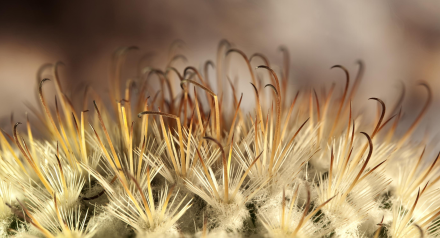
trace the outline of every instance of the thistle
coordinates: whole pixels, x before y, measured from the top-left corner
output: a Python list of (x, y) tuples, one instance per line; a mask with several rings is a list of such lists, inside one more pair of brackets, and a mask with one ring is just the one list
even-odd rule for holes
[[(431, 105), (432, 93), (426, 82), (421, 84), (427, 91), (428, 99), (409, 129), (400, 128), (404, 91), (392, 108), (375, 96), (368, 100), (379, 105), (376, 119), (357, 110), (360, 106), (352, 103), (363, 77), (365, 63), (357, 61), (359, 68), (353, 83), (348, 69), (340, 65), (333, 65), (331, 73), (344, 73), (343, 91), (339, 93), (336, 82), (330, 87), (290, 89), (290, 56), (286, 47), (280, 47), (283, 61), (282, 67), (271, 65), (268, 58), (259, 53), (249, 56), (223, 39), (218, 46), (216, 62), (208, 60), (200, 70), (190, 65), (182, 69), (176, 66), (177, 61), (187, 62), (186, 57), (179, 53), (180, 41), (171, 46), (169, 60), (163, 69), (144, 66), (141, 58), (135, 77), (125, 79), (126, 60), (137, 47), (125, 47), (117, 50), (113, 56), (109, 85), (109, 101), (90, 87), (85, 88), (83, 97), (68, 97), (58, 74), (59, 62), (41, 68), (38, 73), (40, 108), (29, 107), (38, 122), (27, 120), (26, 127), (13, 120), (10, 134), (5, 130), (0, 131), (0, 227), (1, 237), (162, 237), (252, 237), (438, 237), (440, 209), (438, 190), (438, 157), (432, 159), (427, 140), (415, 144), (410, 138)], [(239, 80), (250, 80), (249, 90), (239, 89), (231, 69), (232, 58), (245, 61), (247, 76), (240, 75)], [(48, 82), (54, 82), (56, 91), (54, 106), (45, 98), (43, 88)], [(253, 99), (252, 109), (243, 109), (243, 96)], [(52, 71), (52, 79), (40, 77), (49, 67)], [(215, 69), (216, 79), (209, 79), (210, 68)], [(32, 135), (34, 128), (42, 132), (40, 137)], [(397, 126), (404, 136), (396, 137)]]

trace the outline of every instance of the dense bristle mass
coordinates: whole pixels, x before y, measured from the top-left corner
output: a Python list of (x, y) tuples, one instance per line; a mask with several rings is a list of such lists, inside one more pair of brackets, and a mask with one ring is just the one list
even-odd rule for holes
[[(379, 105), (375, 119), (353, 102), (365, 71), (364, 62), (357, 61), (359, 68), (354, 80), (350, 80), (350, 67), (332, 65), (332, 74), (346, 74), (342, 92), (338, 91), (335, 82), (330, 88), (325, 86), (293, 88), (290, 83), (290, 53), (286, 47), (279, 47), (282, 57), (282, 67), (278, 67), (263, 54), (255, 53), (249, 56), (223, 39), (217, 49), (217, 61), (205, 60), (201, 70), (189, 65), (187, 57), (179, 52), (180, 40), (172, 44), (165, 68), (143, 67), (144, 55), (136, 66), (136, 77), (127, 79), (123, 73), (127, 59), (137, 47), (122, 47), (112, 56), (108, 103), (91, 87), (86, 87), (82, 98), (68, 98), (58, 71), (61, 62), (42, 66), (38, 73), (40, 109), (30, 109), (40, 121), (39, 129), (46, 136), (38, 137), (33, 133), (35, 126), (27, 116), (26, 127), (11, 117), (12, 135), (0, 130), (0, 237), (24, 237), (28, 236), (66, 238), (119, 237), (372, 237), (440, 237), (439, 154), (428, 149), (426, 140), (416, 144), (410, 140), (431, 104), (432, 92), (428, 84), (420, 83), (427, 91), (427, 100), (414, 121), (399, 137), (395, 135), (403, 114), (402, 102), (405, 95), (405, 86), (394, 106), (385, 105), (386, 100), (370, 97)], [(239, 89), (236, 75), (229, 69), (235, 57), (245, 62), (249, 83), (247, 89)], [(42, 89), (49, 81), (55, 83), (56, 95), (53, 109)], [(52, 69), (52, 80), (41, 77), (48, 68)], [(247, 96), (256, 103), (243, 106)], [(211, 70), (215, 71), (216, 79), (207, 76)]]

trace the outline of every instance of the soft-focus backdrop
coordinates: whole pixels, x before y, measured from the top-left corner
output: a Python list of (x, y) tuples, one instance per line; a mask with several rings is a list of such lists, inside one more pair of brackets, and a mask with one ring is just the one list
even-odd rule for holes
[[(425, 130), (427, 125), (435, 126), (440, 115), (436, 110), (440, 104), (437, 95), (440, 90), (440, 29), (440, 2), (429, 0), (390, 0), (348, 1), (344, 0), (276, 1), (203, 1), (199, 0), (183, 1), (127, 1), (107, 0), (85, 1), (29, 1), (1, 1), (0, 6), (0, 113), (2, 127), (8, 125), (11, 111), (17, 120), (23, 118), (28, 109), (24, 106), (24, 102), (35, 104), (36, 71), (43, 64), (61, 60), (67, 65), (61, 69), (62, 82), (71, 94), (79, 94), (82, 87), (87, 84), (106, 90), (111, 56), (116, 47), (134, 45), (141, 47), (134, 57), (138, 59), (149, 51), (155, 56), (147, 59), (152, 66), (164, 68), (170, 44), (178, 38), (186, 42), (184, 50), (190, 64), (199, 67), (207, 59), (215, 60), (216, 49), (219, 41), (224, 38), (249, 55), (255, 52), (265, 53), (275, 65), (282, 65), (282, 54), (276, 49), (281, 45), (287, 46), (291, 54), (291, 81), (296, 85), (311, 85), (339, 83), (337, 89), (341, 90), (344, 82), (340, 72), (328, 70), (332, 65), (341, 64), (347, 67), (353, 75), (358, 71), (354, 61), (362, 58), (366, 65), (366, 73), (359, 92), (359, 101), (372, 96), (383, 98), (386, 103), (392, 104), (400, 91), (400, 81), (405, 83), (407, 90), (404, 106), (406, 121), (411, 122), (420, 110), (426, 98), (426, 91), (417, 86), (418, 80), (423, 79), (431, 85), (434, 93), (434, 102), (420, 130)], [(240, 91), (250, 86), (246, 83), (241, 86)], [(238, 75), (247, 78), (248, 74)], [(368, 104), (373, 110), (375, 105)]]

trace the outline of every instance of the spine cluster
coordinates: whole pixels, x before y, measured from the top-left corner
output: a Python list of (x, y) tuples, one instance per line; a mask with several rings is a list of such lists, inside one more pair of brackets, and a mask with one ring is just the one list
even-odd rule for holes
[[(156, 68), (140, 64), (139, 72), (131, 79), (123, 78), (127, 58), (136, 47), (121, 48), (113, 54), (108, 95), (100, 95), (91, 87), (86, 88), (82, 97), (68, 97), (60, 81), (58, 70), (60, 62), (39, 70), (41, 74), (51, 69), (51, 79), (38, 77), (39, 108), (30, 108), (37, 120), (31, 125), (28, 118), (26, 125), (13, 121), (10, 134), (5, 130), (0, 132), (0, 237), (161, 237), (435, 237), (439, 236), (440, 209), (438, 156), (433, 158), (426, 140), (415, 144), (409, 140), (428, 109), (432, 99), (430, 87), (425, 83), (420, 83), (427, 91), (428, 99), (409, 129), (400, 125), (404, 92), (391, 109), (380, 98), (369, 98), (378, 105), (378, 114), (374, 119), (352, 103), (363, 77), (364, 63), (358, 62), (359, 69), (353, 81), (348, 70), (342, 65), (332, 66), (332, 73), (338, 71), (344, 73), (345, 84), (341, 93), (335, 83), (330, 87), (293, 89), (289, 81), (289, 51), (281, 46), (282, 67), (272, 66), (263, 54), (255, 53), (249, 57), (241, 50), (232, 48), (228, 41), (222, 40), (218, 48), (216, 62), (206, 61), (201, 71), (189, 65), (180, 70), (174, 65), (187, 65), (186, 57), (179, 53), (179, 44), (174, 44), (166, 68)], [(239, 89), (237, 81), (230, 81), (234, 73), (230, 68), (232, 60), (245, 62), (247, 74), (237, 79), (250, 82), (248, 89)], [(56, 95), (53, 107), (45, 98), (43, 89), (49, 80), (55, 83)], [(253, 102), (249, 110), (241, 107), (244, 99)], [(209, 77), (211, 70), (215, 71), (215, 80)], [(41, 136), (31, 134), (37, 130)]]

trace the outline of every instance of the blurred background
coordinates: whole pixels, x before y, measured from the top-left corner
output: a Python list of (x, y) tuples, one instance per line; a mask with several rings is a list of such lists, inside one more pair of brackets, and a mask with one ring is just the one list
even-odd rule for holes
[[(199, 67), (208, 59), (215, 60), (217, 45), (221, 39), (227, 39), (248, 55), (257, 52), (264, 53), (275, 65), (282, 65), (282, 54), (277, 50), (280, 45), (286, 46), (291, 53), (290, 79), (293, 84), (306, 84), (313, 85), (338, 83), (337, 90), (342, 91), (344, 79), (341, 72), (328, 70), (332, 65), (339, 64), (346, 66), (354, 76), (357, 72), (356, 59), (363, 59), (367, 68), (359, 92), (359, 100), (364, 103), (371, 96), (382, 98), (387, 103), (393, 104), (401, 91), (400, 81), (406, 85), (406, 97), (403, 105), (407, 122), (411, 123), (421, 109), (427, 97), (426, 90), (416, 85), (422, 79), (429, 83), (434, 93), (434, 101), (420, 129), (425, 131), (428, 125), (438, 127), (435, 123), (440, 116), (437, 109), (440, 104), (437, 94), (440, 90), (440, 44), (440, 2), (429, 0), (388, 0), (348, 1), (344, 0), (272, 1), (213, 1), (209, 0), (173, 1), (146, 0), (130, 1), (105, 0), (83, 1), (27, 0), (23, 1), (0, 1), (0, 112), (1, 126), (9, 125), (9, 116), (13, 111), (15, 118), (23, 118), (27, 109), (24, 102), (36, 103), (36, 72), (41, 65), (61, 60), (67, 65), (59, 70), (63, 86), (72, 94), (83, 94), (79, 90), (87, 84), (106, 91), (110, 68), (111, 55), (117, 47), (134, 45), (138, 46), (137, 59), (149, 51), (153, 56), (148, 63), (156, 67), (164, 68), (170, 45), (178, 38), (185, 42), (184, 50), (190, 64)], [(243, 85), (239, 91), (246, 90)]]

